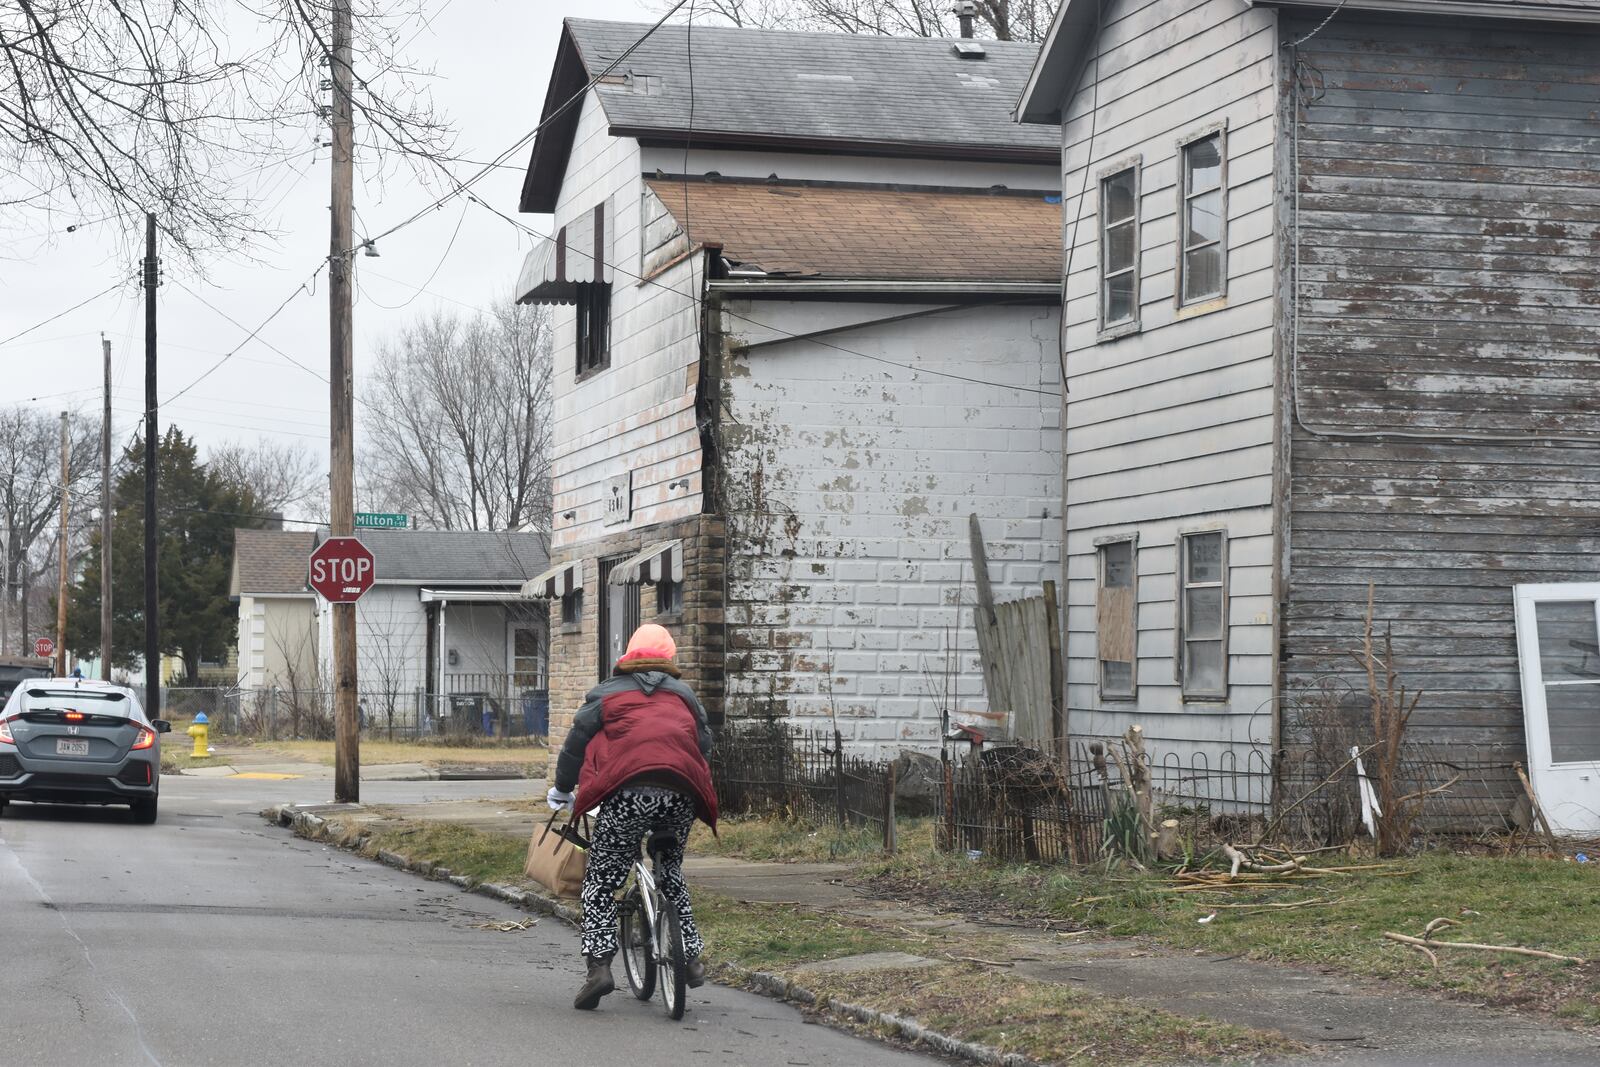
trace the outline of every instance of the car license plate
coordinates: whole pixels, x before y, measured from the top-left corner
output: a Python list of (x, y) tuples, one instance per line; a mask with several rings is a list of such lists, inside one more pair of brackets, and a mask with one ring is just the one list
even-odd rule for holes
[(62, 739), (57, 741), (56, 751), (58, 755), (67, 756), (87, 756), (89, 752), (89, 742), (85, 740), (70, 740)]

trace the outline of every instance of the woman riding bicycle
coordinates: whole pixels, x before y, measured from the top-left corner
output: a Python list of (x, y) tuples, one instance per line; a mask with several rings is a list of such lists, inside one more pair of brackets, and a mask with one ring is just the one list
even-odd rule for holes
[(644, 835), (671, 832), (677, 844), (660, 855), (660, 888), (679, 915), (691, 988), (704, 984), (703, 943), (695, 924), (682, 867), (685, 844), (696, 816), (715, 829), (717, 809), (707, 757), (712, 743), (705, 711), (691, 689), (679, 679), (675, 641), (664, 627), (646, 623), (634, 633), (611, 678), (590, 692), (578, 713), (558, 758), (555, 783), (546, 797), (552, 808), (600, 809), (590, 845), (582, 893), (583, 909), (582, 950), (588, 965), (587, 977), (574, 1002), (575, 1009), (590, 1010), (616, 988), (610, 964), (618, 949), (616, 893), (625, 881)]

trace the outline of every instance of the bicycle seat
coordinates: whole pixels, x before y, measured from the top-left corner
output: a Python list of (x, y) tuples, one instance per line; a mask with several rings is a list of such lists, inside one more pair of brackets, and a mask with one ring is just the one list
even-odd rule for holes
[(653, 861), (659, 861), (661, 851), (677, 847), (677, 839), (675, 833), (668, 831), (658, 831), (650, 835), (646, 847), (647, 853)]

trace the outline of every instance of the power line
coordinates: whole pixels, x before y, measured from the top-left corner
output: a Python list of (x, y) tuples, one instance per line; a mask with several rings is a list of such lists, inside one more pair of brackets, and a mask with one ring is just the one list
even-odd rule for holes
[(0, 341), (0, 347), (8, 344), (46, 325), (78, 310), (120, 288), (124, 282), (119, 281), (90, 297), (27, 328)]
[[(465, 192), (513, 154), (532, 141), (546, 128), (583, 99), (590, 90), (613, 72), (665, 24), (668, 19), (687, 4), (690, 0), (676, 0), (672, 7), (601, 72), (597, 74), (527, 133), (465, 181), (457, 178), (436, 159), (430, 158), (455, 188), (414, 213), (403, 221), (375, 236), (370, 237), (362, 244), (369, 244), (385, 238), (414, 223), (452, 198)], [(346, 249), (342, 254), (349, 255), (358, 249)]]
[[(226, 353), (199, 376), (163, 402), (169, 404), (181, 397), (217, 370), (258, 335), (268, 325), (302, 292), (324, 267), (320, 263), (309, 277), (303, 281), (259, 324), (237, 345)], [(180, 281), (179, 286), (211, 310), (242, 329), (243, 325), (207, 301), (186, 284)], [(261, 343), (299, 368), (320, 378), (315, 371), (263, 340)]]

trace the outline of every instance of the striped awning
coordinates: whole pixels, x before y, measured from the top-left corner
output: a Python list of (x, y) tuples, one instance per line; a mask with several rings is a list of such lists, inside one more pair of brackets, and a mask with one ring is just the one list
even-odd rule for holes
[(516, 287), (517, 303), (571, 303), (576, 301), (578, 283), (611, 282), (613, 260), (611, 236), (612, 225), (607, 203), (602, 202), (558, 230), (552, 239), (540, 241), (526, 257)]
[(521, 594), (526, 597), (555, 599), (582, 589), (583, 584), (582, 559), (557, 565), (538, 575), (523, 584), (521, 588)]
[(654, 584), (664, 581), (683, 582), (684, 570), (681, 539), (655, 544), (613, 568), (610, 575), (610, 583), (614, 585), (643, 584)]

